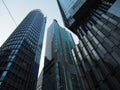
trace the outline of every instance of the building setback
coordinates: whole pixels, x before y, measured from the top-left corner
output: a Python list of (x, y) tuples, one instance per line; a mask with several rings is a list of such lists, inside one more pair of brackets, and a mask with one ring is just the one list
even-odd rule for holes
[[(48, 27), (47, 37), (47, 41), (46, 46), (49, 45), (50, 45), (49, 48), (51, 49), (46, 49), (46, 56), (44, 64), (43, 75), (42, 77), (40, 74), (40, 78), (43, 77), (42, 85), (40, 85), (41, 89), (36, 89), (39, 90), (75, 90), (79, 89), (79, 81), (77, 77), (78, 77), (78, 74), (76, 70), (74, 59), (72, 55), (72, 49), (75, 45), (75, 44), (72, 37), (70, 33), (63, 28), (59, 26), (56, 20), (55, 19), (49, 28)], [(48, 54), (48, 50), (52, 52), (50, 52)], [(51, 58), (52, 56), (52, 60)]]
[(57, 0), (61, 13), (65, 26), (71, 30), (72, 32), (76, 33), (80, 40), (78, 45), (74, 47), (72, 51), (79, 75), (79, 79), (81, 87), (79, 90), (92, 90), (96, 89), (105, 90), (119, 90), (120, 88), (120, 39), (120, 4), (120, 0)]
[(36, 90), (36, 85), (38, 73), (40, 59), (42, 47), (43, 37), (45, 28), (46, 18), (45, 18), (40, 10), (32, 10), (21, 23), (10, 36), (1, 47), (0, 50), (0, 90)]

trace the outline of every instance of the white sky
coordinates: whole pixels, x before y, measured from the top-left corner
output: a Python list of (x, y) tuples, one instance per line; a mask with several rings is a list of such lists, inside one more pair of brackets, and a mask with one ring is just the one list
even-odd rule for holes
[[(48, 28), (53, 21), (53, 19), (56, 19), (61, 26), (64, 27), (58, 6), (56, 0), (4, 0), (4, 1), (12, 14), (12, 15), (14, 18), (18, 26), (19, 24), (31, 10), (36, 9), (40, 9), (43, 13), (46, 17), (47, 15), (47, 20), (46, 29)], [(14, 23), (10, 17), (5, 7), (2, 2), (2, 0), (0, 0), (0, 47), (10, 35), (15, 29), (16, 27)], [(43, 59), (45, 51), (45, 46), (43, 46), (43, 50), (44, 49), (42, 54), (41, 61), (42, 61), (40, 65), (42, 68), (43, 66)], [(74, 35), (74, 37), (77, 42), (77, 39)], [(45, 35), (46, 37), (46, 34)], [(45, 42), (44, 43), (45, 45)], [(41, 69), (40, 70), (41, 72)]]

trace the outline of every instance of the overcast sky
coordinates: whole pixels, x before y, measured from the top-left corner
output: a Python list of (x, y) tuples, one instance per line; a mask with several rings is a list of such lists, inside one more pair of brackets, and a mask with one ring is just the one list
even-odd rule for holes
[[(4, 0), (4, 1), (9, 9), (17, 24), (18, 26), (19, 24), (31, 10), (36, 9), (41, 9), (41, 10), (46, 17), (47, 15), (47, 20), (46, 29), (48, 28), (53, 21), (53, 19), (56, 19), (61, 26), (64, 27), (60, 13), (58, 7), (56, 0)], [(15, 30), (16, 26), (10, 17), (5, 7), (2, 2), (2, 0), (0, 0), (0, 47), (14, 30)], [(44, 52), (45, 50), (43, 50), (42, 59), (44, 55)], [(42, 63), (41, 68), (43, 64), (44, 63)], [(75, 39), (77, 40), (76, 37)], [(44, 49), (45, 49), (45, 47), (43, 48)]]

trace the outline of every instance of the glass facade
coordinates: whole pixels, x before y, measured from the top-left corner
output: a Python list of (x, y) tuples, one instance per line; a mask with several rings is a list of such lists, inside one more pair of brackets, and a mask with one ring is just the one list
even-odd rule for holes
[(43, 34), (44, 34), (45, 22), (46, 20), (40, 10), (32, 10), (21, 23), (0, 48), (0, 90), (35, 90), (36, 88), (37, 77), (38, 73), (40, 58), (42, 46)]
[(71, 8), (76, 4), (74, 3), (76, 3), (80, 0), (57, 0), (59, 1), (62, 8), (67, 18), (71, 17), (70, 16), (70, 12), (69, 12)]
[[(50, 27), (49, 26), (48, 32), (49, 32), (53, 33), (53, 37), (52, 38), (51, 36), (52, 40), (50, 40), (52, 44), (51, 47), (52, 48), (51, 52), (52, 56), (52, 60), (48, 60), (46, 57), (43, 71), (43, 82), (41, 88), (42, 86), (42, 90), (75, 90), (79, 89), (79, 86), (80, 88), (78, 81), (79, 83), (78, 77), (77, 79), (78, 75), (78, 74), (76, 70), (74, 59), (72, 55), (72, 51), (71, 53), (72, 48), (76, 45), (75, 44), (72, 37), (70, 33), (63, 28), (59, 26), (56, 20), (55, 19)], [(49, 44), (49, 42), (45, 43), (48, 44)], [(48, 34), (47, 36), (49, 36)], [(40, 88), (39, 90), (41, 90)], [(47, 53), (47, 50), (46, 51)]]
[[(87, 0), (57, 0), (57, 2), (59, 6), (63, 20), (66, 27), (71, 27), (71, 26), (75, 21), (75, 20), (74, 16), (79, 9), (80, 8), (85, 4), (86, 4)], [(92, 2), (93, 2), (93, 1), (92, 0)]]
[[(120, 87), (120, 79), (117, 77), (120, 77), (120, 34), (120, 17), (118, 16), (119, 14), (119, 8), (118, 4), (119, 0), (91, 0), (91, 3), (89, 2), (90, 0), (87, 0), (85, 4), (76, 12), (75, 13), (72, 18), (74, 18), (75, 22), (70, 26), (67, 26), (69, 29), (75, 33), (76, 33), (80, 40), (79, 43), (72, 51), (79, 75), (79, 79), (81, 87), (81, 90), (90, 90), (94, 89), (106, 90), (118, 90)], [(92, 1), (96, 1), (93, 5)], [(83, 8), (84, 12), (82, 10)], [(115, 11), (112, 10), (115, 9)], [(89, 9), (88, 7), (89, 5)]]

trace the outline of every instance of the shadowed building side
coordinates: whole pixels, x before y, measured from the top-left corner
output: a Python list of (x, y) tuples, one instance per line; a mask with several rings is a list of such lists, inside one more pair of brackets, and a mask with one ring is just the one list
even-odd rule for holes
[(80, 90), (97, 90), (95, 89), (104, 90), (111, 90), (109, 89), (115, 90), (119, 90), (120, 86), (120, 78), (119, 80), (120, 74), (120, 12), (120, 8), (119, 3), (120, 5), (120, 0), (57, 0), (61, 13), (64, 22), (68, 22), (63, 24), (68, 28), (77, 35), (80, 40), (78, 45), (76, 45), (72, 51), (79, 75), (79, 81), (81, 82), (80, 85), (81, 85)]
[(107, 90), (111, 89), (115, 90), (119, 90), (120, 86), (120, 78), (119, 80), (120, 74), (120, 10), (120, 4), (119, 6), (120, 0), (57, 0), (62, 16), (62, 17), (66, 17), (65, 19), (63, 18), (63, 21), (68, 23), (64, 25), (77, 35), (80, 40), (78, 45), (74, 47), (72, 51), (78, 70), (81, 83), (81, 90), (98, 89), (103, 90), (103, 89)]

